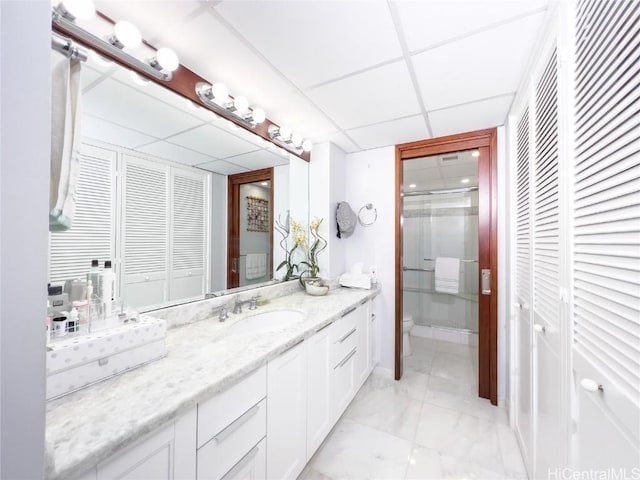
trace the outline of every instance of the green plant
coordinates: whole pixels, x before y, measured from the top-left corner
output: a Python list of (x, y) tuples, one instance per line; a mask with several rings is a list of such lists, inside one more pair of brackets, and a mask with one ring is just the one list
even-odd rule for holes
[[(306, 235), (303, 230), (301, 224), (297, 222), (288, 215), (283, 223), (279, 216), (275, 223), (276, 229), (282, 236), (280, 244), (285, 253), (285, 259), (278, 266), (276, 271), (279, 271), (285, 267), (285, 275), (283, 280), (286, 281), (300, 277), (294, 273), (300, 272), (299, 265), (294, 260), (294, 254), (298, 248), (304, 248), (306, 245)], [(291, 236), (293, 244), (289, 249), (289, 236)]]
[(313, 240), (307, 253), (307, 260), (300, 262), (301, 265), (305, 265), (307, 269), (301, 273), (301, 277), (307, 272), (309, 278), (317, 278), (320, 270), (318, 259), (319, 254), (327, 247), (327, 241), (320, 235), (319, 230), (324, 219), (315, 217), (310, 225), (309, 232), (313, 239)]

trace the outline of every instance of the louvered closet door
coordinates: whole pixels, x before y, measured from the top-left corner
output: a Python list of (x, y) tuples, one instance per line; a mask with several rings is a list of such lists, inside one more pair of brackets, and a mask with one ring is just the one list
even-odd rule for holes
[(123, 297), (126, 303), (133, 307), (147, 307), (161, 304), (168, 300), (169, 204), (169, 166), (125, 155), (123, 161), (122, 262), (124, 284)]
[(533, 374), (532, 369), (531, 308), (531, 222), (530, 163), (531, 159), (530, 150), (530, 133), (529, 108), (527, 107), (518, 119), (516, 137), (516, 156), (517, 160), (516, 175), (516, 253), (515, 269), (516, 281), (515, 289), (516, 303), (516, 331), (518, 350), (516, 362), (518, 372), (516, 388), (517, 392), (516, 429), (523, 451), (524, 460), (529, 469), (532, 453), (532, 388)]
[[(573, 267), (573, 333), (572, 356), (575, 380), (577, 467), (581, 469), (629, 468), (640, 465), (640, 279), (640, 81), (640, 1), (620, 1), (580, 0), (577, 7), (576, 32), (575, 125)], [(595, 392), (584, 387), (595, 386)]]
[(82, 143), (77, 194), (76, 210), (71, 229), (64, 232), (51, 232), (50, 239), (49, 282), (61, 282), (75, 278), (84, 278), (90, 267), (92, 259), (99, 259), (102, 263), (115, 257), (114, 245), (115, 177), (116, 153), (105, 149)]
[(171, 167), (171, 243), (170, 296), (171, 300), (201, 297), (204, 293), (205, 281), (206, 225), (206, 184), (207, 178), (206, 173), (192, 172)]
[(533, 221), (533, 308), (535, 354), (534, 358), (535, 438), (535, 456), (534, 477), (546, 477), (548, 470), (564, 464), (563, 442), (558, 442), (564, 435), (561, 405), (562, 365), (560, 347), (560, 319), (561, 313), (560, 292), (560, 192), (559, 187), (557, 58), (555, 48), (550, 55), (536, 85), (535, 92), (535, 117), (534, 138), (535, 150), (533, 182), (534, 196)]

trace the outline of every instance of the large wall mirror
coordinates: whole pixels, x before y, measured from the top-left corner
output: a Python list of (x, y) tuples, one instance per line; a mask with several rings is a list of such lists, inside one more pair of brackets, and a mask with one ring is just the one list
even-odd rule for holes
[[(308, 224), (308, 163), (251, 134), (154, 82), (142, 79), (127, 69), (95, 55), (81, 65), (80, 121), (78, 125), (82, 138), (76, 212), (71, 230), (50, 233), (50, 281), (54, 284), (85, 277), (93, 259), (112, 261), (116, 275), (116, 297), (142, 311), (226, 293), (229, 287), (251, 288), (274, 280), (274, 269), (285, 256), (279, 245), (281, 237), (274, 230), (274, 219), (286, 219), (289, 215)], [(228, 235), (231, 227), (230, 209), (235, 204), (239, 233), (237, 241)], [(52, 51), (53, 76), (58, 62), (69, 60)], [(231, 179), (247, 178), (238, 189), (230, 189)], [(269, 173), (269, 177), (254, 179), (256, 171)], [(231, 273), (237, 280), (230, 284)], [(229, 195), (237, 190), (235, 200)]]

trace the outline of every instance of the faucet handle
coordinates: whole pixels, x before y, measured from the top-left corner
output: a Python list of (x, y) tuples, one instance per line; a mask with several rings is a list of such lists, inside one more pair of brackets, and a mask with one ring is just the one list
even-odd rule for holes
[(221, 306), (219, 314), (219, 321), (222, 322), (223, 322), (228, 319), (228, 312), (226, 306), (222, 305), (224, 306)]
[(255, 295), (251, 297), (249, 301), (249, 308), (250, 310), (254, 310), (257, 309), (257, 305), (258, 297), (259, 296)]

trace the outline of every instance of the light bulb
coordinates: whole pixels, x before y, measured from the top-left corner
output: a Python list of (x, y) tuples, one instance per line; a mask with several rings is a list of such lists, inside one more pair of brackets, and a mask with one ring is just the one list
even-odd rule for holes
[(213, 95), (216, 100), (222, 103), (226, 103), (228, 99), (229, 93), (228, 89), (225, 84), (220, 82), (213, 83), (212, 90), (211, 90)]
[(291, 128), (287, 126), (283, 126), (281, 127), (280, 128), (280, 139), (283, 141), (287, 141), (291, 138), (292, 132)]
[(239, 114), (244, 114), (248, 112), (249, 108), (249, 103), (247, 99), (245, 97), (241, 96), (236, 96), (233, 101), (234, 107)]
[(293, 132), (291, 136), (291, 140), (293, 145), (297, 148), (300, 148), (303, 142), (303, 137), (300, 133), (296, 132)]
[(133, 71), (130, 71), (130, 75), (133, 81), (137, 84), (141, 86), (147, 86), (151, 81), (143, 77), (137, 73)]
[(470, 179), (469, 181), (469, 178), (463, 178), (462, 180), (461, 178), (461, 183), (465, 184), (469, 183)]
[(472, 153), (472, 156), (475, 157), (479, 157), (480, 153), (478, 150), (474, 150)]
[(417, 185), (414, 183), (410, 184), (409, 183), (409, 188), (416, 188)]
[(113, 62), (99, 54), (94, 50), (90, 50), (89, 52), (89, 56), (92, 62), (98, 66), (103, 67), (109, 67), (113, 66)]
[(64, 0), (59, 3), (58, 8), (60, 9), (63, 16), (71, 20), (79, 19), (83, 20), (87, 20), (93, 17), (96, 11), (92, 0)]
[(263, 123), (266, 118), (266, 115), (264, 111), (260, 108), (254, 108), (252, 112), (252, 115), (253, 121), (257, 124)]
[(171, 72), (175, 71), (179, 66), (179, 60), (177, 56), (174, 51), (168, 48), (164, 47), (157, 50), (155, 60), (161, 70), (165, 70)]
[(313, 145), (309, 140), (305, 140), (302, 144), (302, 147), (303, 151), (308, 152), (312, 151)]
[(125, 48), (123, 47), (133, 48), (137, 47), (141, 44), (142, 40), (141, 34), (137, 28), (133, 23), (126, 21), (120, 21), (115, 24), (113, 36), (110, 39), (112, 44), (119, 48)]

